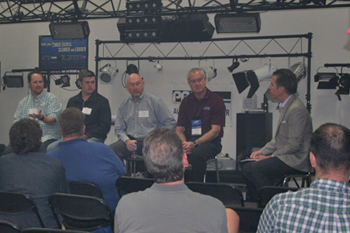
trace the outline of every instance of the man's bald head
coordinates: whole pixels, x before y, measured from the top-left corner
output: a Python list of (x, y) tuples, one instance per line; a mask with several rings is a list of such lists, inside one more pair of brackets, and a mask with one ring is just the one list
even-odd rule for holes
[(140, 97), (143, 92), (144, 88), (144, 82), (142, 78), (139, 74), (135, 73), (133, 73), (128, 76), (126, 87), (128, 91), (129, 91), (132, 96), (134, 100), (136, 100)]

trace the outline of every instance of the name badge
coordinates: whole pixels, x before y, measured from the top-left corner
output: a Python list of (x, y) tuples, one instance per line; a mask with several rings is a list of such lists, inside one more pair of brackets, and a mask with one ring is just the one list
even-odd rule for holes
[(38, 113), (38, 109), (36, 108), (32, 108), (34, 109), (29, 109), (29, 114), (37, 114)]
[(192, 125), (191, 134), (194, 135), (200, 135), (202, 134), (201, 127), (201, 120), (195, 120), (191, 121), (191, 127)]
[(82, 113), (86, 115), (90, 115), (92, 111), (92, 108), (84, 107), (82, 111)]
[(147, 110), (145, 111), (139, 111), (139, 115), (140, 119), (142, 117), (149, 117), (149, 111)]

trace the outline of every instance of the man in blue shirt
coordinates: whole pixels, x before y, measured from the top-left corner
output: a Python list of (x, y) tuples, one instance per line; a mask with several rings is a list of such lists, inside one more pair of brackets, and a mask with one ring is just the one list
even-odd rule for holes
[[(88, 142), (83, 137), (85, 130), (84, 119), (84, 115), (81, 110), (73, 107), (65, 109), (61, 114), (59, 118), (61, 129), (63, 136), (63, 141), (58, 144), (58, 147), (47, 153), (53, 156), (60, 160), (65, 167), (68, 181), (82, 181), (94, 183), (96, 185), (101, 189), (103, 196), (105, 200), (112, 210), (115, 209), (120, 198), (115, 186), (115, 182), (119, 177), (124, 175), (126, 170), (124, 163), (119, 158), (108, 146), (102, 143), (94, 142)], [(112, 232), (111, 227), (108, 232)]]

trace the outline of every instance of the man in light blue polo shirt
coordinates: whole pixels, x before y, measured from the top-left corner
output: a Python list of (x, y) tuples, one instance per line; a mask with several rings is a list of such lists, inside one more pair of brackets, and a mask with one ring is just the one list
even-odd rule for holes
[(136, 146), (136, 154), (142, 155), (142, 143), (144, 138), (152, 131), (159, 128), (164, 127), (174, 130), (176, 125), (176, 122), (169, 110), (162, 100), (162, 99), (151, 94), (144, 92), (144, 82), (141, 76), (137, 73), (133, 73), (128, 77), (126, 87), (129, 92), (132, 95), (124, 100), (119, 107), (115, 124), (115, 133), (119, 139), (118, 141), (110, 145), (114, 152), (122, 159), (131, 155)]

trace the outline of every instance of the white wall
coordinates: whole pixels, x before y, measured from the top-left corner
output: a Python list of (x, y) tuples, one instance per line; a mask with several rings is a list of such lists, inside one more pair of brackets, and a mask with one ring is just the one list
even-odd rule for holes
[[(313, 53), (311, 71), (312, 76), (311, 91), (312, 116), (314, 128), (326, 122), (335, 122), (350, 127), (348, 120), (350, 96), (342, 95), (342, 101), (338, 101), (334, 90), (317, 90), (313, 78), (317, 69), (325, 63), (349, 63), (350, 36), (345, 33), (349, 25), (349, 9), (342, 8), (334, 9), (286, 11), (274, 11), (261, 13), (262, 28), (260, 33), (246, 34), (234, 34), (220, 35), (214, 34), (214, 37), (231, 37), (300, 34), (313, 33), (312, 48)], [(1, 76), (7, 71), (14, 69), (24, 69), (38, 66), (38, 35), (49, 35), (48, 23), (29, 23), (23, 24), (0, 25), (0, 48)], [(186, 74), (189, 69), (198, 65), (198, 61), (163, 61), (164, 71), (158, 74), (153, 67), (154, 63), (146, 61), (141, 61), (141, 73), (146, 82), (145, 90), (161, 97), (172, 112), (171, 83), (186, 83)], [(235, 113), (241, 112), (243, 98), (248, 93), (244, 92), (240, 96), (226, 67), (231, 64), (231, 59), (215, 61), (215, 66), (218, 70), (218, 75), (211, 83), (215, 84), (226, 83), (231, 85), (232, 91), (232, 126), (225, 127), (225, 135), (223, 139), (223, 152), (235, 158), (236, 138), (236, 120)], [(0, 92), (0, 143), (9, 143), (8, 132), (13, 120), (13, 115), (18, 103), (28, 92), (28, 88), (13, 88)], [(95, 40), (119, 40), (119, 34), (116, 25), (117, 19), (89, 20), (90, 32), (89, 41), (89, 69), (95, 71)], [(121, 75), (126, 69), (126, 61), (118, 61), (119, 74), (112, 85), (99, 85), (99, 92), (109, 99), (113, 114), (116, 114), (118, 105), (128, 94), (121, 84)], [(51, 90), (62, 102), (64, 107), (69, 98), (77, 93), (74, 82), (70, 82), (73, 86), (66, 88), (72, 91), (63, 90), (51, 84)], [(267, 59), (255, 59), (242, 64), (236, 71), (256, 68), (266, 63)], [(276, 64), (277, 68), (284, 68), (288, 66), (288, 59), (272, 59), (272, 63)], [(302, 80), (299, 85), (300, 98), (305, 102), (306, 86), (306, 80)], [(262, 101), (262, 97), (269, 84), (265, 81), (257, 92), (259, 105)], [(278, 114), (275, 110), (276, 104), (270, 102), (270, 110), (274, 115), (273, 128), (277, 125)], [(112, 128), (105, 143), (109, 144), (116, 140)], [(198, 46), (193, 43), (193, 52), (198, 51)], [(320, 71), (332, 71), (324, 68)], [(207, 61), (210, 66), (213, 61)], [(229, 45), (228, 50), (233, 49)]]

